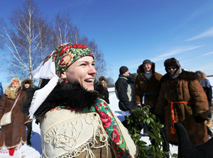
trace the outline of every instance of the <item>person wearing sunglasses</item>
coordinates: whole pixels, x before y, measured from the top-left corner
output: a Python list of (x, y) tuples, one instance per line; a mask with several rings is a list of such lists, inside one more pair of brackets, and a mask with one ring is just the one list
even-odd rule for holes
[(189, 136), (189, 138), (193, 145), (199, 145), (204, 143), (209, 140), (206, 127), (204, 121), (208, 119), (208, 112), (209, 108), (207, 98), (203, 89), (197, 79), (196, 81), (195, 73), (187, 71), (181, 68), (181, 66), (178, 60), (174, 58), (170, 58), (165, 60), (164, 64), (166, 73), (161, 79), (161, 87), (158, 98), (154, 113), (160, 117), (165, 126), (166, 130), (166, 137), (168, 141), (172, 144), (178, 144), (178, 140), (175, 128), (173, 123), (178, 122), (182, 123), (186, 130)]

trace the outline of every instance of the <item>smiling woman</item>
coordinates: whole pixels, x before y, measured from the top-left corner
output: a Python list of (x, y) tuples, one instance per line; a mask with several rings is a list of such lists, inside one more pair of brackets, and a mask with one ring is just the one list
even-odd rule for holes
[(96, 91), (94, 91), (94, 78), (96, 74), (94, 57), (91, 51), (86, 45), (67, 43), (61, 45), (48, 56), (34, 72), (34, 77), (38, 77), (42, 79), (48, 79), (50, 80), (42, 89), (36, 90), (34, 94), (23, 106), (28, 107), (31, 118), (33, 115), (41, 122), (41, 133), (43, 157), (49, 157), (53, 158), (58, 157), (69, 157), (82, 158), (86, 157), (95, 158), (105, 158), (124, 157), (128, 158), (136, 156), (136, 147), (131, 138), (128, 132), (111, 110), (105, 101), (97, 97), (98, 95)]
[(77, 81), (86, 89), (89, 90), (94, 90), (94, 78), (96, 73), (95, 66), (95, 62), (93, 58), (94, 57), (89, 56), (85, 56), (87, 57), (81, 58), (75, 62), (65, 71), (61, 74), (61, 78), (65, 80), (68, 80), (68, 83), (73, 83)]

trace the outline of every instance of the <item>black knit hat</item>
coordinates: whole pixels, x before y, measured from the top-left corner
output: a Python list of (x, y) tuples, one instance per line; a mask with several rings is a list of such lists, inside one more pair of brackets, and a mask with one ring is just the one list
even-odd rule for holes
[(121, 66), (119, 70), (121, 75), (122, 74), (123, 74), (128, 71), (128, 68), (126, 66), (122, 66), (122, 68)]
[(148, 64), (152, 65), (152, 62), (148, 59), (147, 59), (143, 61), (143, 65)]

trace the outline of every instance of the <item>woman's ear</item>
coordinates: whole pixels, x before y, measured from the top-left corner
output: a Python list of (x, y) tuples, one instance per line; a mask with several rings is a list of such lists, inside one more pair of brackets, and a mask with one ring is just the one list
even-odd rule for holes
[(67, 76), (65, 71), (61, 73), (60, 78), (64, 80), (67, 79)]

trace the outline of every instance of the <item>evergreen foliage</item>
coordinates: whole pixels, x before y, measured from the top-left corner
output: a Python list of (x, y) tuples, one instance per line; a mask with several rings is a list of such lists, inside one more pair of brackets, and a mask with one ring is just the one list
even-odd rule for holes
[[(159, 122), (154, 114), (151, 114), (149, 106), (142, 106), (144, 107), (137, 108), (137, 109), (133, 111), (132, 115), (128, 116), (127, 119), (127, 127), (130, 134), (133, 140), (137, 146), (138, 148), (138, 157), (143, 158), (149, 158), (147, 157), (156, 158), (161, 158), (166, 157), (166, 154), (162, 149), (163, 138), (162, 138), (161, 134), (160, 134), (163, 127), (163, 125)], [(154, 142), (153, 144), (147, 145), (148, 144), (144, 141), (142, 139), (140, 134), (141, 130), (139, 126), (140, 122), (146, 123), (148, 127), (151, 127), (151, 132), (149, 132), (149, 136), (152, 142)]]

